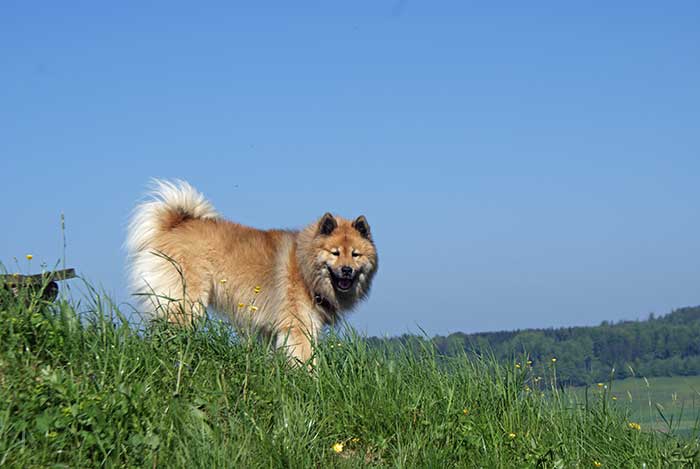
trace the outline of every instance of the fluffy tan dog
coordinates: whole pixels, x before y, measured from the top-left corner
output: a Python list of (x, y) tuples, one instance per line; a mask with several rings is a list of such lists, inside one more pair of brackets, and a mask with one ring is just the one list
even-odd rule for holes
[(264, 333), (276, 335), (277, 346), (286, 348), (291, 357), (306, 363), (313, 354), (312, 347), (322, 327), (333, 322), (367, 296), (379, 261), (368, 223), (363, 215), (352, 221), (328, 213), (301, 231), (281, 230), (258, 230), (222, 219), (207, 200), (185, 181), (170, 182), (156, 180), (152, 198), (136, 207), (129, 228), (126, 244), (129, 254), (131, 290), (140, 296), (146, 309), (175, 323), (185, 324), (204, 314), (207, 307), (211, 307), (240, 326), (252, 326)]

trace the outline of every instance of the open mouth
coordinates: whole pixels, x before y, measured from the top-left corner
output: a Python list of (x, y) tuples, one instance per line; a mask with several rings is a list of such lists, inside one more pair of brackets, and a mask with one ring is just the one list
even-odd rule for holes
[(336, 281), (338, 289), (342, 291), (346, 291), (350, 289), (352, 287), (353, 283), (353, 279), (345, 278), (341, 278)]
[(332, 269), (328, 268), (331, 274), (332, 282), (334, 286), (338, 291), (342, 292), (346, 292), (350, 290), (353, 286), (355, 282), (355, 276), (350, 277), (344, 276), (338, 276), (334, 273)]

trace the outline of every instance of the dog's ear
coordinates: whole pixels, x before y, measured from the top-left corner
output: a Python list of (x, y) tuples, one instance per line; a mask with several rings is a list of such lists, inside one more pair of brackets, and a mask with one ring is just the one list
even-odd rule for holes
[(338, 224), (336, 220), (331, 213), (325, 213), (319, 222), (318, 234), (326, 236), (329, 235), (337, 228)]
[(370, 227), (364, 215), (357, 218), (352, 224), (353, 228), (354, 228), (359, 232), (361, 236), (367, 239), (371, 239)]

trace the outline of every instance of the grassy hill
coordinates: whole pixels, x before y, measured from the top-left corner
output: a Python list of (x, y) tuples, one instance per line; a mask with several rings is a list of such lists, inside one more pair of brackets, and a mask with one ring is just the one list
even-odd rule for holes
[(129, 325), (107, 298), (97, 295), (80, 305), (67, 303), (46, 304), (28, 297), (18, 301), (4, 293), (0, 305), (0, 466), (5, 467), (287, 467), (545, 467), (697, 467), (700, 463), (700, 443), (695, 439), (654, 431), (605, 393), (590, 393), (587, 400), (559, 388), (556, 375), (562, 360), (548, 363), (543, 373), (535, 372), (526, 361), (503, 363), (494, 359), (465, 354), (438, 359), (432, 346), (419, 351), (396, 348), (390, 353), (352, 335), (326, 337), (317, 350), (318, 366), (314, 373), (287, 365), (284, 357), (254, 340), (235, 336), (228, 325), (207, 320), (186, 331), (156, 323), (139, 329)]

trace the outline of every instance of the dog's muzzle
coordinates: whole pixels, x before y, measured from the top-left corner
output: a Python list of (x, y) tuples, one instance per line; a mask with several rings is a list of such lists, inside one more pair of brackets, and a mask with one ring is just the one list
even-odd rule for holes
[(356, 279), (356, 273), (352, 267), (346, 266), (341, 267), (340, 274), (336, 273), (334, 269), (329, 266), (329, 271), (331, 275), (332, 282), (337, 291), (346, 292), (352, 289)]

